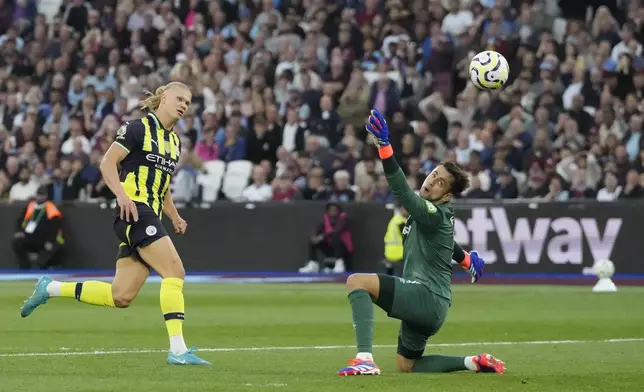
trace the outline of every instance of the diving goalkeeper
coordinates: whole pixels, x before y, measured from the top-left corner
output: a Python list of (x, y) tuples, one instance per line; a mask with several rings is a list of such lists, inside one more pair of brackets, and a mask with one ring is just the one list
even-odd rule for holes
[(373, 302), (385, 311), (388, 316), (402, 321), (399, 332), (396, 365), (399, 372), (422, 372), (443, 373), (464, 370), (478, 372), (501, 373), (505, 371), (504, 363), (488, 354), (465, 356), (423, 355), (428, 339), (439, 331), (446, 318), (448, 309), (451, 305), (451, 260), (456, 260), (471, 274), (473, 284), (480, 278), (485, 263), (476, 252), (466, 253), (454, 242), (453, 235), (454, 215), (451, 200), (453, 195), (460, 194), (468, 185), (468, 176), (458, 165), (447, 162), (439, 164), (428, 176), (421, 187), (419, 197), (407, 184), (405, 176), (393, 157), (393, 151), (388, 138), (388, 128), (385, 120), (377, 110), (373, 110), (366, 127), (377, 143), (384, 170), (391, 189), (396, 197), (410, 214), (403, 231), (404, 249), (404, 270), (401, 278), (378, 274), (352, 274), (347, 280), (358, 354), (348, 366), (339, 370), (337, 375), (380, 375), (380, 369), (375, 363), (372, 353), (374, 318)]

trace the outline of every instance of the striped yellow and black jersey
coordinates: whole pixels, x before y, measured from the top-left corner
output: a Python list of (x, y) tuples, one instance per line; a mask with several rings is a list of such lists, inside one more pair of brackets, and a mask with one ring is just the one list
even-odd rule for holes
[(175, 132), (166, 130), (154, 114), (149, 114), (141, 119), (128, 122), (118, 130), (115, 143), (126, 150), (128, 154), (121, 163), (120, 180), (126, 195), (134, 201), (147, 205), (161, 218), (165, 196), (178, 163), (181, 147), (180, 139)]

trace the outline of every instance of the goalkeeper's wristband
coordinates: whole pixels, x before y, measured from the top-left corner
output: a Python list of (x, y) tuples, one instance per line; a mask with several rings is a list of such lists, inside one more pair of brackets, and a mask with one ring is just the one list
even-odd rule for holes
[(464, 256), (463, 260), (458, 263), (465, 269), (469, 269), (471, 265), (471, 262), (470, 255), (468, 252), (464, 251), (463, 250)]
[(389, 143), (388, 145), (382, 146), (378, 148), (378, 151), (380, 159), (384, 160), (393, 156), (394, 152), (393, 153), (393, 149)]

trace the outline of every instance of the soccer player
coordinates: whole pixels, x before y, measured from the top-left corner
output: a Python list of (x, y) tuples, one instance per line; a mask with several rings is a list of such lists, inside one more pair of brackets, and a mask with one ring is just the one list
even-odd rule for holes
[(468, 175), (453, 163), (441, 163), (426, 178), (418, 196), (407, 184), (405, 176), (393, 157), (393, 151), (389, 141), (387, 124), (381, 114), (373, 109), (366, 127), (377, 143), (384, 170), (392, 191), (410, 215), (403, 230), (404, 242), (404, 267), (402, 277), (398, 278), (382, 274), (351, 274), (347, 280), (358, 354), (348, 366), (339, 370), (337, 375), (379, 375), (380, 371), (373, 358), (372, 347), (374, 320), (373, 301), (390, 316), (402, 320), (399, 332), (396, 366), (399, 372), (427, 372), (442, 373), (462, 370), (501, 373), (505, 370), (504, 363), (487, 354), (463, 357), (438, 355), (423, 355), (428, 339), (438, 332), (444, 322), (451, 303), (451, 260), (460, 261), (472, 276), (472, 283), (480, 278), (484, 262), (476, 252), (467, 253), (454, 244), (453, 233), (454, 216), (451, 201), (453, 196), (461, 193), (468, 185)]
[(191, 103), (192, 95), (188, 86), (178, 82), (172, 82), (159, 88), (141, 103), (142, 108), (150, 113), (144, 117), (127, 123), (117, 131), (116, 139), (104, 157), (100, 167), (105, 182), (117, 198), (113, 227), (116, 235), (121, 240), (116, 259), (116, 274), (111, 284), (99, 281), (73, 282), (59, 282), (45, 276), (39, 279), (33, 293), (25, 302), (21, 310), (21, 316), (26, 317), (52, 297), (74, 298), (83, 303), (113, 308), (127, 308), (135, 298), (148, 277), (150, 268), (154, 269), (162, 278), (160, 293), (160, 303), (170, 340), (170, 350), (167, 361), (170, 365), (211, 365), (188, 349), (183, 337), (182, 326), (184, 319), (184, 300), (183, 291), (185, 272), (182, 261), (161, 221), (163, 213), (170, 219), (175, 232), (180, 235), (185, 233), (187, 225), (178, 212), (168, 189), (181, 152), (181, 143), (173, 128), (176, 123), (185, 113)]

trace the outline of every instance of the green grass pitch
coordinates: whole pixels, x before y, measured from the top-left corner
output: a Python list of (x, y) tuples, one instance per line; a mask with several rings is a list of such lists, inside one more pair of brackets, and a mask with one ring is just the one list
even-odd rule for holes
[[(122, 310), (93, 307), (67, 299), (52, 299), (27, 319), (20, 319), (19, 306), (32, 289), (32, 283), (3, 283), (0, 288), (0, 390), (38, 392), (73, 391), (334, 391), (473, 391), (632, 391), (644, 389), (644, 308), (641, 301), (644, 288), (620, 288), (619, 293), (593, 294), (588, 287), (523, 286), (455, 286), (452, 307), (442, 330), (432, 339), (426, 352), (462, 355), (488, 352), (506, 361), (508, 371), (505, 375), (460, 373), (444, 374), (396, 374), (394, 367), (398, 322), (387, 318), (380, 309), (376, 309), (375, 357), (383, 372), (379, 377), (339, 377), (334, 374), (355, 353), (350, 311), (344, 287), (333, 284), (306, 285), (302, 284), (186, 284), (187, 311), (184, 330), (188, 344), (208, 350), (199, 354), (214, 363), (213, 367), (171, 367), (166, 365), (167, 337), (158, 302), (158, 285), (148, 284), (130, 308)], [(630, 341), (606, 341), (626, 338)]]

